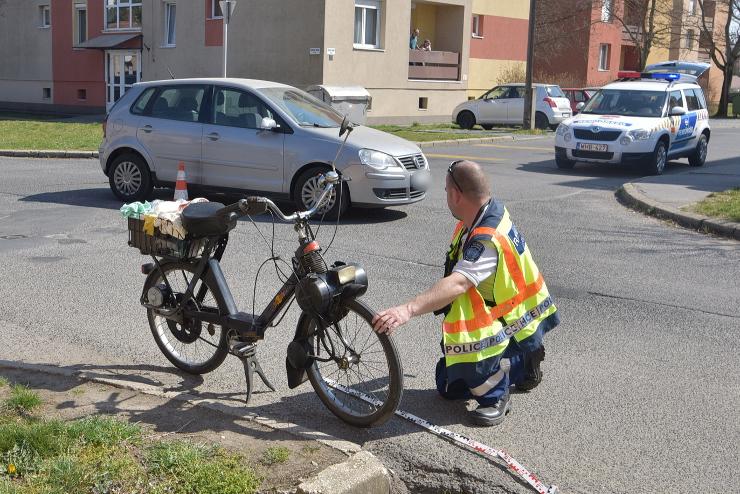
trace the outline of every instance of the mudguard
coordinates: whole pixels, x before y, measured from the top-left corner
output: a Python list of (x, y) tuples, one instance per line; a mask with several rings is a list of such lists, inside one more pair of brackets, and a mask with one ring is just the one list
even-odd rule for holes
[(302, 312), (297, 323), (294, 338), (288, 347), (286, 358), (286, 369), (289, 389), (293, 389), (308, 380), (306, 369), (313, 365), (313, 359), (307, 357), (311, 349), (308, 343), (308, 335), (307, 330), (311, 317), (308, 313)]

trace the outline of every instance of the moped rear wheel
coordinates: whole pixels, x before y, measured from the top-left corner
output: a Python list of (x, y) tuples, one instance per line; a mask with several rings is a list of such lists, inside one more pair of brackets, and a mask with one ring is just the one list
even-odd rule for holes
[(306, 319), (310, 326), (305, 334), (311, 335), (308, 340), (313, 355), (322, 358), (334, 357), (325, 362), (317, 360), (307, 370), (309, 379), (319, 397), (331, 412), (344, 421), (354, 426), (367, 427), (384, 423), (395, 413), (401, 399), (403, 386), (403, 372), (396, 348), (391, 338), (384, 334), (378, 334), (373, 330), (371, 322), (375, 313), (360, 300), (349, 300), (344, 307), (345, 316), (339, 321), (320, 331), (315, 319)]
[[(179, 322), (166, 318), (154, 309), (147, 309), (149, 324), (156, 343), (162, 352), (173, 365), (190, 374), (203, 374), (216, 369), (224, 360), (228, 353), (227, 333), (222, 326), (194, 320)], [(165, 307), (173, 308), (180, 303), (194, 274), (194, 266), (184, 262), (162, 264), (162, 269), (172, 290), (169, 299), (165, 301)], [(205, 280), (201, 278), (195, 288), (196, 299), (185, 302), (206, 311), (224, 314), (224, 309), (214, 296), (214, 292)], [(145, 288), (145, 293), (150, 287), (164, 284), (161, 273), (157, 270)], [(201, 298), (197, 297), (202, 287), (206, 288)]]

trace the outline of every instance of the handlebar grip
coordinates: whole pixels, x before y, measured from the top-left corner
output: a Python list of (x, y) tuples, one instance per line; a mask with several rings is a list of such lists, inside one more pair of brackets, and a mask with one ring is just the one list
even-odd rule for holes
[(245, 199), (240, 200), (238, 203), (240, 206), (240, 211), (245, 215), (249, 215), (254, 216), (262, 214), (266, 212), (268, 208), (267, 204), (262, 197), (254, 196), (250, 196)]

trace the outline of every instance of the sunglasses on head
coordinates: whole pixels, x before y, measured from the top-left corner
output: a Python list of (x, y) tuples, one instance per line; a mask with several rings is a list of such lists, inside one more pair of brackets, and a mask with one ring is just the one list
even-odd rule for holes
[(447, 170), (447, 172), (450, 176), (453, 182), (460, 192), (464, 191), (455, 178), (454, 173), (454, 168), (456, 165), (465, 160), (457, 160), (452, 162), (451, 163)]

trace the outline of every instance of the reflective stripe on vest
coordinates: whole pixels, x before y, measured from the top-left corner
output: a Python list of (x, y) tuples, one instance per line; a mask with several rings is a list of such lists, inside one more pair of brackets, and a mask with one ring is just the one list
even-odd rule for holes
[(525, 328), (548, 310), (553, 304), (552, 298), (548, 296), (544, 301), (521, 317), (513, 323), (505, 327), (500, 331), (494, 335), (475, 342), (456, 345), (445, 345), (444, 351), (446, 355), (459, 355), (479, 352), (487, 348), (498, 344), (512, 337)]

